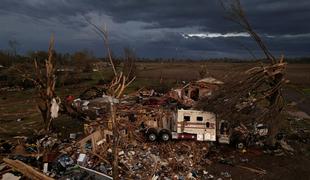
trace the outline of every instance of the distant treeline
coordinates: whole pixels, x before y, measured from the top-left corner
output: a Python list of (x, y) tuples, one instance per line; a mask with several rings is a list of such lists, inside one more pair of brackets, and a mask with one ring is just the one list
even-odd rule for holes
[[(92, 52), (85, 50), (79, 51), (71, 54), (67, 53), (59, 53), (55, 52), (56, 61), (58, 66), (65, 65), (71, 65), (75, 66), (86, 67), (88, 63), (101, 62), (108, 62), (106, 58), (98, 58), (94, 56)], [(15, 52), (5, 51), (0, 51), (0, 66), (9, 67), (14, 64), (19, 63), (28, 63), (26, 62), (32, 63), (35, 59), (38, 61), (44, 61), (47, 57), (47, 51), (33, 51), (29, 52), (24, 55), (16, 54)], [(216, 58), (198, 59), (180, 58), (140, 58), (136, 57), (136, 62), (155, 62), (153, 63), (162, 62), (223, 62), (244, 63), (260, 61), (267, 62), (266, 59), (248, 59), (226, 58)], [(296, 58), (286, 58), (285, 61), (292, 63), (310, 63), (310, 57), (300, 57)], [(120, 64), (125, 58), (113, 56), (116, 64)]]

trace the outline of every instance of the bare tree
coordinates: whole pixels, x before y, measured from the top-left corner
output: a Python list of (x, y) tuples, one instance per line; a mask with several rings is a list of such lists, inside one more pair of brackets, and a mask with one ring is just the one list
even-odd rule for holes
[(116, 77), (117, 74), (116, 69), (114, 64), (112, 56), (112, 52), (109, 45), (108, 30), (107, 32), (106, 27), (101, 28), (99, 27), (95, 24), (91, 22), (91, 20), (86, 17), (84, 17), (87, 23), (89, 23), (97, 34), (103, 39), (105, 47), (106, 47), (107, 55), (108, 55), (108, 59), (112, 67), (113, 72)]
[(243, 29), (248, 33), (250, 34), (250, 35), (261, 49), (265, 55), (267, 59), (271, 61), (272, 63), (276, 63), (276, 58), (274, 57), (261, 38), (255, 31), (252, 27), (247, 18), (245, 13), (239, 0), (230, 0), (226, 1), (220, 0), (220, 2), (222, 6), (227, 14), (225, 17), (229, 20), (238, 24)]
[(118, 168), (119, 162), (118, 157), (120, 138), (121, 138), (119, 130), (120, 123), (117, 119), (116, 116), (117, 108), (116, 104), (118, 100), (122, 98), (125, 90), (135, 79), (135, 77), (130, 78), (125, 74), (121, 71), (119, 72), (116, 70), (109, 43), (107, 27), (101, 28), (91, 22), (89, 19), (85, 18), (86, 20), (94, 29), (100, 36), (103, 39), (104, 43), (108, 56), (109, 61), (111, 65), (114, 75), (113, 79), (110, 83), (107, 93), (111, 97), (110, 102), (110, 109), (112, 125), (113, 141), (112, 147), (113, 159), (112, 167), (113, 169), (113, 179), (117, 180), (118, 178), (119, 180), (119, 172)]
[(135, 54), (132, 49), (128, 48), (124, 48), (124, 55), (125, 53), (123, 68), (122, 72), (126, 75), (125, 76), (129, 78), (130, 79), (136, 76), (136, 58)]
[(56, 81), (55, 70), (56, 70), (54, 54), (54, 36), (52, 35), (49, 46), (48, 53), (48, 58), (45, 62), (45, 72), (42, 72), (42, 71), (38, 64), (36, 60), (34, 62), (37, 81), (37, 86), (39, 93), (39, 97), (41, 102), (38, 103), (38, 107), (40, 111), (45, 125), (45, 130), (50, 131), (51, 126), (53, 118), (51, 116), (51, 103), (53, 98), (56, 97), (55, 88)]
[[(265, 65), (261, 62), (261, 66), (253, 68), (245, 72), (239, 77), (231, 79), (222, 89), (207, 100), (201, 101), (198, 106), (211, 110), (221, 115), (222, 119), (234, 119), (232, 123), (245, 123), (250, 120), (254, 119), (255, 122), (263, 122), (269, 125), (269, 137), (268, 142), (271, 146), (275, 144), (275, 136), (278, 131), (280, 120), (280, 114), (284, 106), (284, 102), (281, 90), (286, 81), (284, 77), (286, 68), (283, 56), (278, 60), (273, 56), (261, 38), (254, 30), (248, 20), (239, 0), (224, 1), (220, 0), (223, 7), (227, 13), (227, 18), (232, 21), (240, 25), (245, 30), (246, 30), (258, 45), (270, 63), (269, 65)], [(260, 105), (262, 104), (266, 105), (263, 107)], [(261, 106), (259, 109), (256, 107)]]
[(48, 57), (45, 61), (44, 66), (35, 59), (34, 62), (34, 76), (30, 73), (25, 73), (24, 70), (17, 68), (16, 69), (20, 74), (23, 78), (27, 79), (33, 82), (37, 90), (38, 94), (38, 107), (40, 111), (43, 121), (45, 130), (50, 132), (53, 119), (51, 115), (51, 111), (52, 103), (53, 98), (56, 98), (55, 87), (56, 81), (55, 70), (56, 68), (55, 63), (54, 53), (55, 55), (54, 48), (54, 37), (52, 34), (51, 40), (50, 38), (48, 53)]

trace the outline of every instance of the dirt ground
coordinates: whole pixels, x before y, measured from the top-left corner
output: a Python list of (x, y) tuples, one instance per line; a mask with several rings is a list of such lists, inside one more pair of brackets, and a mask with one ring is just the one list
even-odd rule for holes
[[(216, 176), (220, 176), (222, 172), (230, 172), (232, 179), (268, 179), (272, 180), (289, 179), (309, 179), (310, 175), (309, 170), (310, 160), (309, 162), (309, 157), (298, 153), (294, 153), (293, 155), (275, 156), (276, 155), (263, 154), (260, 150), (254, 149), (250, 149), (245, 153), (237, 152), (234, 148), (222, 147), (221, 150), (226, 157), (233, 157), (235, 161), (234, 160), (234, 165), (230, 165), (222, 164), (217, 162), (211, 165), (208, 169), (210, 173)], [(266, 171), (266, 175), (261, 175), (239, 167), (240, 166), (249, 167), (257, 169), (262, 169)], [(249, 162), (242, 162), (242, 159), (247, 159)]]
[[(226, 146), (218, 147), (223, 156), (229, 157), (233, 156), (237, 165), (243, 165), (248, 167), (259, 168), (266, 170), (266, 175), (258, 175), (254, 173), (236, 166), (227, 165), (216, 162), (206, 169), (211, 173), (216, 176), (225, 171), (231, 173), (231, 179), (310, 179), (310, 142), (309, 135), (304, 142), (293, 136), (301, 130), (308, 135), (310, 131), (310, 118), (298, 117), (298, 113), (295, 118), (292, 114), (285, 116), (284, 123), (286, 124), (285, 128), (285, 132), (293, 134), (289, 143), (296, 150), (291, 154), (286, 154), (283, 156), (277, 156), (263, 153), (254, 149), (249, 149), (244, 153), (236, 151), (235, 148)], [(198, 70), (203, 64), (207, 66), (208, 76), (212, 76), (225, 82), (237, 75), (242, 71), (259, 64), (257, 63), (192, 63), (185, 63), (181, 62), (171, 63), (166, 62), (164, 63), (139, 63), (138, 66), (139, 73), (136, 81), (131, 88), (132, 91), (141, 87), (146, 87), (152, 85), (159, 85), (160, 79), (165, 83), (176, 85), (180, 84), (184, 81), (194, 80), (199, 78)], [(35, 99), (36, 98), (34, 89), (18, 92), (0, 92), (0, 139), (4, 139), (11, 138), (18, 135), (30, 135), (41, 128), (41, 118), (36, 108)], [(310, 64), (289, 64), (287, 71), (287, 78), (291, 82), (284, 87), (284, 96), (288, 104), (285, 110), (295, 112), (302, 112), (310, 116), (310, 97), (309, 93), (310, 85)], [(71, 120), (67, 117), (62, 117), (55, 121), (55, 126), (63, 132), (67, 133), (81, 131), (83, 123)], [(66, 87), (57, 90), (62, 97), (68, 94), (78, 95), (84, 89), (93, 85), (85, 83)], [(241, 158), (247, 158), (249, 162), (243, 163), (237, 161)]]

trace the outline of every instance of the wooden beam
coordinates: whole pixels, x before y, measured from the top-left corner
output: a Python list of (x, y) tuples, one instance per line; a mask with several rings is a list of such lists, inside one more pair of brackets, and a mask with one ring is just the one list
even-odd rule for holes
[(40, 172), (36, 170), (32, 167), (18, 160), (11, 160), (13, 159), (4, 158), (3, 161), (11, 167), (20, 172), (27, 177), (34, 180), (55, 180), (52, 178), (47, 176)]

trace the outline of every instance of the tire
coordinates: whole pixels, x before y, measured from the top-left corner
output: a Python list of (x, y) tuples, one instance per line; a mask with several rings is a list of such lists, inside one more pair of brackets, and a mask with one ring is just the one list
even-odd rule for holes
[(148, 133), (147, 137), (149, 141), (153, 142), (157, 140), (157, 134), (152, 132)]
[(158, 133), (156, 129), (154, 128), (148, 128), (150, 129), (146, 129), (144, 133), (145, 133), (145, 136), (147, 140), (153, 142), (157, 140), (158, 138)]
[(161, 140), (165, 142), (169, 141), (170, 139), (170, 134), (165, 132), (161, 133)]
[(171, 138), (171, 132), (170, 131), (166, 129), (162, 129), (159, 134), (160, 139), (164, 142), (166, 142), (170, 140)]

